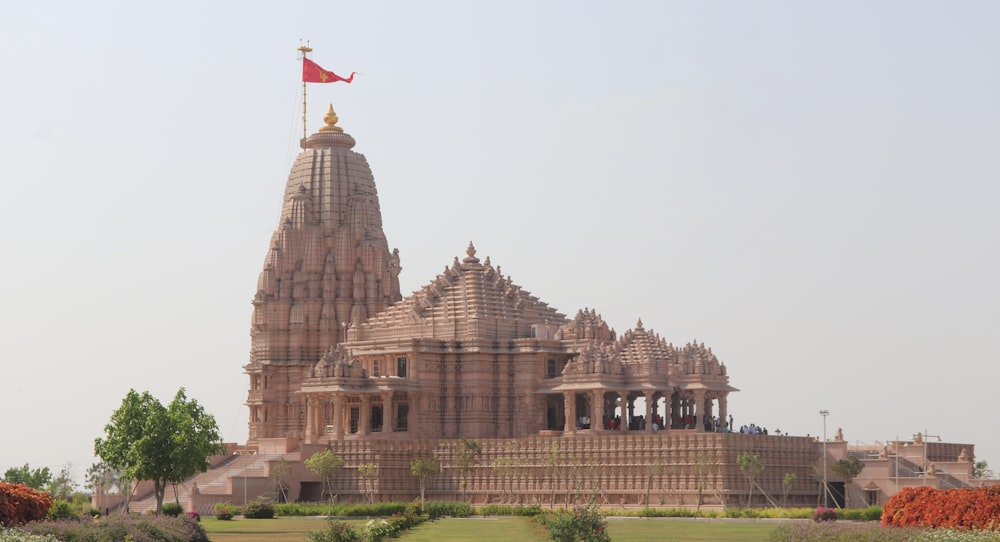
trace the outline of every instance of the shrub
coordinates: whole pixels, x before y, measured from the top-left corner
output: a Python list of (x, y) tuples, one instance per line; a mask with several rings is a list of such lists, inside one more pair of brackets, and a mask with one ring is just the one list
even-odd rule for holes
[(252, 519), (269, 519), (275, 517), (275, 512), (274, 507), (271, 503), (266, 501), (261, 498), (257, 498), (256, 500), (245, 505), (243, 514), (245, 518)]
[(500, 505), (492, 504), (476, 508), (475, 513), (486, 516), (515, 516), (530, 517), (539, 515), (543, 513), (542, 508), (536, 505), (520, 506)]
[(0, 481), (0, 527), (10, 527), (45, 518), (47, 513), (53, 502), (51, 496), (47, 493), (39, 491), (22, 484), (10, 484)]
[(238, 512), (238, 508), (234, 505), (227, 502), (217, 503), (214, 508), (214, 515), (216, 519), (223, 520), (231, 520)]
[(818, 507), (813, 514), (812, 519), (815, 522), (832, 522), (838, 520), (837, 512), (835, 509), (823, 507)]
[(0, 526), (0, 542), (60, 542), (55, 538), (48, 535), (38, 535), (29, 533), (16, 529), (6, 529)]
[(959, 489), (939, 490), (928, 487), (905, 488), (891, 498), (885, 507), (881, 521), (881, 525), (899, 527), (912, 526), (957, 529), (963, 530), (974, 529), (995, 529), (1000, 512), (1000, 485), (974, 489)]
[(308, 539), (312, 542), (362, 542), (363, 537), (348, 524), (344, 522), (334, 520), (330, 520), (326, 530), (322, 531), (310, 531), (306, 533)]
[(584, 507), (577, 506), (572, 510), (562, 510), (554, 512), (549, 512), (539, 516), (539, 520), (549, 531), (552, 540), (559, 542), (610, 542), (610, 537), (607, 532), (605, 519), (598, 513), (596, 504), (592, 503)]
[(56, 500), (49, 509), (46, 515), (46, 518), (52, 520), (79, 519), (79, 516), (70, 503), (64, 500)]
[(162, 507), (163, 514), (172, 517), (176, 517), (180, 516), (183, 512), (183, 508), (180, 504), (176, 503), (165, 503)]
[(426, 503), (426, 512), (430, 519), (437, 519), (443, 517), (468, 517), (472, 515), (473, 511), (473, 507), (467, 503), (463, 502), (453, 502), (435, 501)]
[(118, 541), (131, 540), (135, 542), (209, 542), (206, 532), (197, 522), (185, 517), (155, 516), (116, 514), (108, 517), (85, 521), (73, 520), (34, 522), (25, 525), (23, 529), (32, 533), (52, 536), (59, 540), (68, 541)]
[(186, 513), (186, 516), (198, 522), (200, 522), (200, 515), (198, 511), (193, 510), (191, 511)]

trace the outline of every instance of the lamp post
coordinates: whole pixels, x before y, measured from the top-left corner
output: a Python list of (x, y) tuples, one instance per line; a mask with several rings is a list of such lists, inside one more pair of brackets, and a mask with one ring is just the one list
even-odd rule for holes
[(823, 435), (822, 452), (823, 474), (823, 499), (824, 507), (828, 508), (828, 502), (827, 497), (828, 493), (827, 486), (827, 429), (826, 422), (829, 411), (824, 409), (818, 412), (823, 418)]

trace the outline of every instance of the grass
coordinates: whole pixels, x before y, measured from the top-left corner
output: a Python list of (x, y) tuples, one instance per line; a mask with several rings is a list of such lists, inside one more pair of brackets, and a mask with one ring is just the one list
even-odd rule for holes
[[(667, 542), (692, 541), (734, 541), (765, 542), (778, 523), (769, 521), (737, 520), (643, 519), (609, 519), (609, 533), (614, 542), (663, 541)], [(544, 529), (533, 527), (528, 518), (518, 517), (494, 518), (449, 518), (423, 524), (403, 535), (399, 542), (464, 541), (468, 540), (506, 542), (534, 542), (547, 540)], [(223, 521), (204, 517), (202, 523), (213, 542), (303, 542), (307, 540), (305, 532), (325, 529), (326, 519), (294, 517), (282, 517), (274, 519), (242, 519)], [(367, 520), (348, 520), (356, 529), (361, 530)]]

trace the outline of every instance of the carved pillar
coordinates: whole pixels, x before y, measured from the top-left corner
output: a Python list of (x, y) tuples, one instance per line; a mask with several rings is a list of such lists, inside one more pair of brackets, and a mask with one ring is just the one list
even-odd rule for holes
[(369, 394), (363, 393), (361, 397), (360, 417), (359, 424), (359, 434), (364, 435), (369, 435), (371, 432), (371, 402)]
[(603, 391), (601, 390), (594, 390), (591, 394), (592, 398), (591, 401), (592, 405), (591, 412), (591, 428), (592, 432), (603, 432), (604, 428), (604, 406)]
[(387, 392), (382, 394), (383, 406), (383, 433), (390, 433), (394, 431), (394, 407), (392, 403), (393, 392)]
[(304, 439), (307, 444), (311, 444), (315, 442), (314, 425), (312, 421), (315, 415), (314, 411), (315, 405), (314, 407), (315, 400), (310, 397), (306, 397), (306, 418)]
[[(728, 415), (727, 398), (728, 400), (728, 392), (721, 392), (719, 400), (719, 411), (720, 425), (728, 423), (727, 417)], [(732, 432), (732, 427), (728, 429)]]
[(694, 415), (695, 428), (697, 432), (704, 432), (705, 412), (705, 400), (706, 392), (702, 390), (695, 391), (694, 412), (693, 417)]
[(631, 409), (628, 399), (628, 391), (620, 391), (619, 394), (621, 403), (620, 406), (620, 423), (619, 430), (624, 432), (628, 431), (629, 414)]
[(576, 423), (575, 414), (575, 393), (571, 392), (563, 392), (564, 402), (564, 416), (565, 418), (563, 431), (569, 433), (575, 432)]
[(333, 397), (333, 416), (334, 434), (337, 441), (342, 441), (344, 436), (344, 408), (345, 398), (340, 394), (335, 394)]
[(645, 429), (648, 432), (653, 432), (652, 414), (653, 410), (653, 398), (654, 392), (650, 391), (644, 392), (645, 402), (645, 413), (644, 417)]

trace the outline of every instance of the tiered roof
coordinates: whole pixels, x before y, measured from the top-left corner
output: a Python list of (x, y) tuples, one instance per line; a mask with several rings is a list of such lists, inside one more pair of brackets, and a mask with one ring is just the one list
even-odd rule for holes
[(477, 258), (475, 246), (470, 242), (466, 252), (467, 256), (460, 262), (458, 258), (432, 281), (406, 298), (373, 317), (361, 325), (352, 327), (348, 334), (350, 342), (390, 338), (433, 338), (447, 340), (482, 338), (505, 340), (530, 337), (532, 325), (558, 326), (567, 322), (566, 317), (513, 282), (509, 276), (503, 277), (499, 266), (493, 268), (488, 257), (484, 263)]

